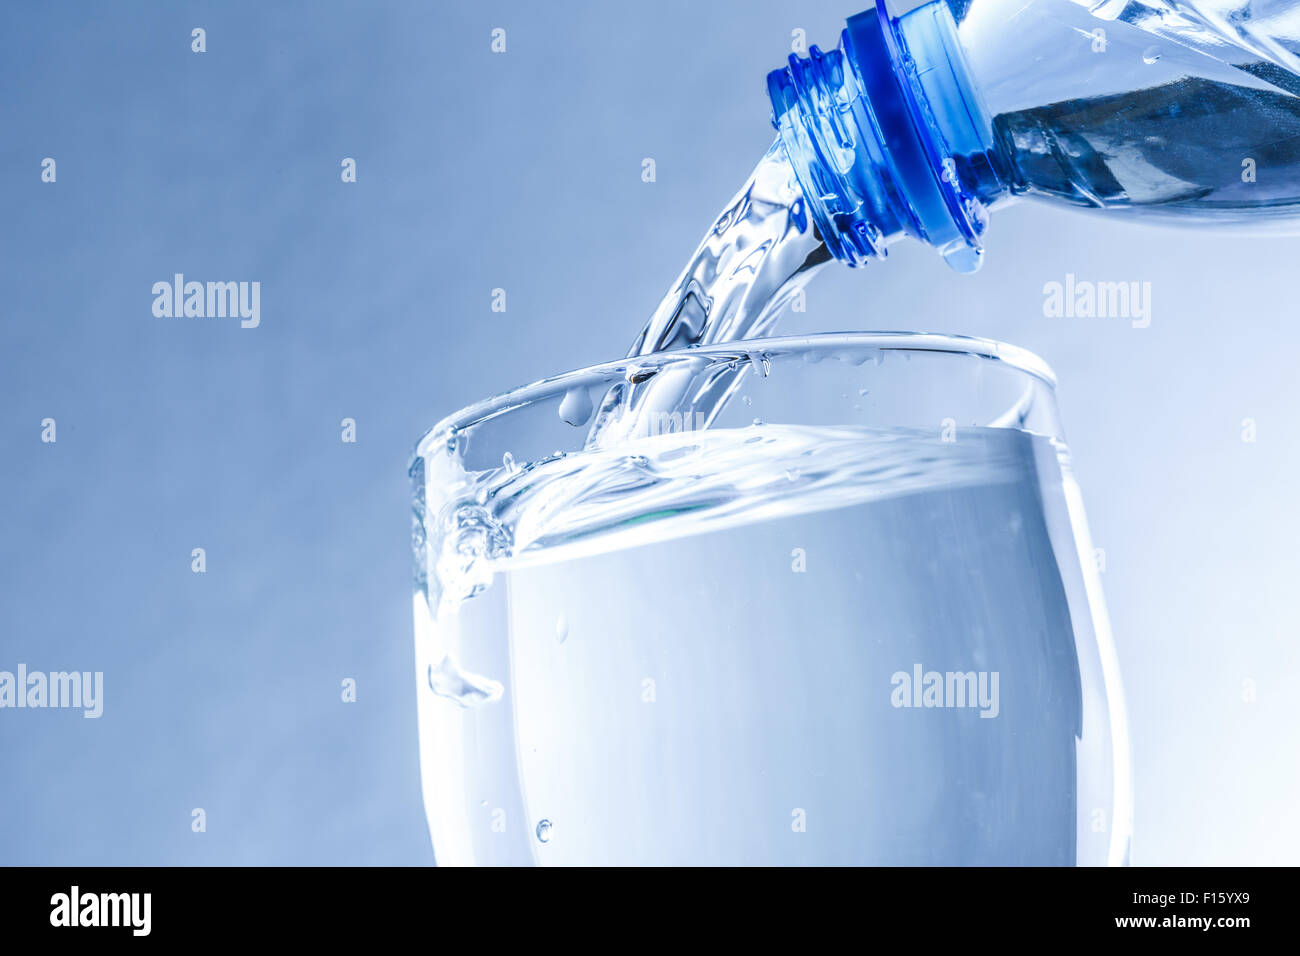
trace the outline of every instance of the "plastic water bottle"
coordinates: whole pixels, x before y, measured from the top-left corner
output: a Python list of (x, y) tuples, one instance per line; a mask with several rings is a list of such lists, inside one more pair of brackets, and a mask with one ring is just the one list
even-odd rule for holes
[[(885, 256), (888, 246), (907, 236), (930, 244), (959, 272), (978, 269), (991, 210), (1023, 197), (1132, 216), (1263, 230), (1295, 226), (1300, 204), (1300, 0), (932, 0), (900, 15), (878, 0), (876, 7), (850, 18), (837, 50), (812, 49), (767, 76), (777, 141), (714, 223), (631, 347), (630, 356), (749, 339), (769, 333), (783, 307), (828, 260), (856, 265)], [(737, 386), (741, 373), (699, 381), (682, 370), (613, 389), (599, 404), (589, 443), (593, 448), (645, 433), (657, 417), (710, 422)]]
[(833, 255), (852, 266), (883, 256), (888, 245), (908, 235), (931, 245), (959, 272), (978, 269), (990, 211), (1020, 196), (1133, 215), (1271, 228), (1296, 217), (1300, 208), (1300, 4), (1292, 0), (933, 0), (898, 16), (879, 0), (876, 7), (850, 18), (837, 49), (790, 56), (788, 66), (767, 76), (774, 122), (818, 230)]

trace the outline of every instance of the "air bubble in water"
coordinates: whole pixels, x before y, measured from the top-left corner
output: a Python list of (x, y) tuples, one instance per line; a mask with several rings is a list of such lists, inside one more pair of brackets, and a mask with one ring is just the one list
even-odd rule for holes
[(559, 416), (566, 423), (573, 426), (581, 426), (586, 425), (592, 416), (593, 404), (588, 388), (581, 386), (576, 386), (566, 391), (559, 407)]
[(1144, 63), (1149, 65), (1157, 62), (1161, 57), (1161, 50), (1156, 46), (1150, 46), (1144, 50), (1142, 57)]
[(543, 819), (538, 822), (535, 830), (537, 838), (543, 844), (550, 842), (553, 826), (552, 822), (548, 819)]
[(462, 670), (448, 654), (438, 665), (430, 665), (427, 674), (428, 686), (438, 696), (452, 701), (463, 708), (468, 708), (493, 703), (501, 698), (504, 688), (500, 683), (484, 676)]
[(556, 638), (559, 643), (564, 643), (567, 638), (569, 631), (569, 627), (566, 616), (561, 615), (556, 619), (555, 628)]

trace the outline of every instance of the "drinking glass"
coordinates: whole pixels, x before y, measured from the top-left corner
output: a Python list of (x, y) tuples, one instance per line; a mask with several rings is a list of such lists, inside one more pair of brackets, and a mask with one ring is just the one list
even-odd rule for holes
[[(1086, 865), (1127, 863), (1131, 819), (1127, 743), (1120, 683), (1094, 554), (1059, 418), (1051, 369), (1028, 351), (986, 340), (928, 334), (852, 333), (764, 339), (629, 358), (547, 379), (463, 409), (429, 430), (412, 456), (415, 574), (414, 605), (422, 785), (436, 858), (441, 865), (793, 864)], [(695, 396), (687, 407), (656, 406), (656, 395)]]

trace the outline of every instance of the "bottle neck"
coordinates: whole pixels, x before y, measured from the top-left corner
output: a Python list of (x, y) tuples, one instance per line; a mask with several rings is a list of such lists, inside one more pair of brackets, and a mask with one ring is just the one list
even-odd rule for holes
[(884, 256), (889, 245), (907, 235), (932, 245), (957, 272), (972, 272), (980, 267), (988, 206), (1009, 195), (1007, 164), (996, 148), (990, 117), (980, 104), (962, 54), (955, 23), (944, 0), (932, 0), (900, 18), (890, 17), (884, 1), (850, 19), (837, 49), (825, 53), (813, 46), (807, 58), (791, 55), (788, 65), (767, 75), (775, 125), (823, 239), (836, 257), (852, 266)]

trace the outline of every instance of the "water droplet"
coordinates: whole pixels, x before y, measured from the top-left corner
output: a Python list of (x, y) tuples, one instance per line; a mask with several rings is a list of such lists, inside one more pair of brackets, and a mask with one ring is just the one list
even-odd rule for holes
[(795, 481), (799, 479), (800, 475), (800, 469), (790, 468), (785, 470), (785, 475), (789, 481)]
[(1144, 63), (1149, 65), (1157, 62), (1161, 57), (1161, 50), (1156, 46), (1150, 46), (1144, 50), (1142, 57)]
[(569, 631), (569, 627), (566, 616), (562, 614), (556, 619), (555, 628), (556, 638), (559, 643), (563, 644), (567, 638)]
[(845, 350), (832, 353), (835, 360), (849, 364), (854, 367), (858, 367), (864, 364), (868, 360), (869, 354), (859, 349)]
[(758, 418), (754, 418), (752, 424), (755, 427), (760, 427), (764, 425), (764, 422)]
[(579, 427), (587, 424), (591, 417), (593, 410), (593, 405), (588, 388), (581, 386), (576, 386), (566, 391), (559, 407), (559, 415), (562, 420), (572, 426)]
[(864, 387), (858, 390), (858, 394), (860, 397), (864, 397), (869, 394), (869, 389)]
[(543, 819), (538, 822), (535, 830), (537, 838), (540, 842), (544, 844), (550, 841), (553, 828), (552, 822), (548, 819)]
[(742, 400), (743, 404), (747, 406), (752, 406), (752, 397), (747, 395), (743, 395)]
[(507, 451), (503, 455), (502, 460), (502, 464), (506, 471), (512, 473), (516, 470), (516, 463), (511, 453)]

